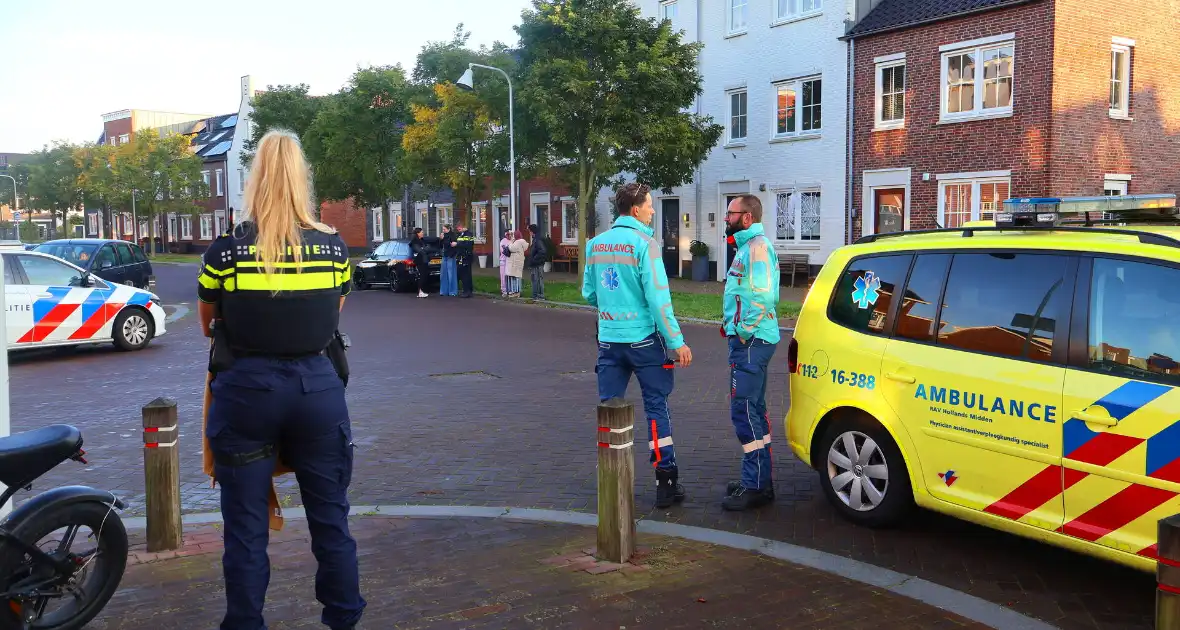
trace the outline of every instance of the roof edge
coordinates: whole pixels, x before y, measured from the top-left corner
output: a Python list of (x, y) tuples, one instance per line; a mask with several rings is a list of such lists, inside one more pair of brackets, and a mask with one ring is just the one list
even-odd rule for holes
[(1037, 0), (1010, 0), (1001, 4), (984, 7), (948, 14), (904, 24), (891, 26), (861, 33), (845, 34), (837, 39), (843, 42), (862, 37), (907, 29), (979, 13), (994, 11), (1032, 2)]

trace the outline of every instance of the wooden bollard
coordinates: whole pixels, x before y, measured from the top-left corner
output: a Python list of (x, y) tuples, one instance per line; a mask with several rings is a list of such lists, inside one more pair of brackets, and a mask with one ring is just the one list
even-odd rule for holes
[(1157, 521), (1157, 581), (1155, 630), (1172, 630), (1180, 628), (1180, 515), (1174, 515)]
[(142, 407), (144, 451), (147, 539), (147, 552), (154, 552), (179, 549), (183, 543), (183, 537), (180, 502), (177, 403), (172, 399), (158, 398)]
[(598, 556), (615, 563), (626, 563), (634, 553), (636, 535), (634, 515), (634, 459), (633, 452), (634, 412), (632, 404), (622, 399), (614, 398), (598, 405), (598, 501), (597, 550)]

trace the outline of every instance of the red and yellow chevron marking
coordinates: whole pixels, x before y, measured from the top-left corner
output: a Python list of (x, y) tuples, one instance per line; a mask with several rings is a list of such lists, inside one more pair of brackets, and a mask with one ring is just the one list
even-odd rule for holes
[[(1083, 508), (1087, 497), (1109, 495), (1061, 526), (1057, 531), (1088, 541), (1095, 542), (1138, 521), (1180, 494), (1173, 491), (1140, 484), (1121, 482), (1063, 466), (1051, 464), (984, 509), (988, 513), (1016, 521), (1093, 476), (1095, 484), (1074, 490), (1081, 499), (1079, 507)], [(1123, 470), (1138, 469), (1145, 476), (1171, 481), (1180, 481), (1180, 420), (1146, 439), (1115, 433), (1099, 433), (1092, 431), (1081, 420), (1067, 419), (1064, 425), (1063, 454), (1066, 460), (1104, 467), (1123, 461), (1118, 467)], [(1108, 410), (1111, 416), (1120, 421), (1173, 389), (1169, 387), (1129, 380), (1094, 404)], [(1155, 545), (1137, 551), (1141, 555), (1154, 557)]]

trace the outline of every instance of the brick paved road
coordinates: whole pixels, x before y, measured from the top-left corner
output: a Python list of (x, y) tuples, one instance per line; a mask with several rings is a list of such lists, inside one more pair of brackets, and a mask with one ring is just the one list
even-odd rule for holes
[[(366, 628), (701, 628), (705, 627), (819, 629), (982, 629), (986, 627), (933, 607), (865, 585), (746, 552), (654, 536), (644, 537), (651, 551), (634, 565), (598, 565), (581, 550), (595, 543), (591, 528), (479, 519), (398, 519), (370, 517), (352, 521), (360, 552), (363, 594), (369, 603), (362, 625)], [(214, 627), (225, 610), (217, 530), (208, 528), (193, 532), (184, 553), (196, 554), (131, 566), (118, 593), (94, 624), (93, 628), (151, 628), (162, 630)], [(314, 600), (314, 565), (305, 528), (301, 521), (273, 538), (270, 550), (273, 564), (266, 616), (271, 629), (319, 628), (319, 604)]]
[[(348, 394), (358, 449), (352, 496), (356, 504), (418, 503), (521, 506), (590, 511), (595, 510), (593, 316), (583, 312), (538, 308), (486, 300), (418, 299), (377, 290), (354, 294), (345, 309), (343, 327), (355, 341), (350, 357), (354, 375)], [(1066, 628), (1125, 629), (1150, 627), (1154, 583), (1150, 576), (932, 514), (921, 514), (903, 528), (887, 532), (855, 528), (840, 520), (824, 501), (815, 476), (782, 446), (775, 452), (778, 504), (754, 514), (725, 514), (718, 505), (726, 481), (736, 476), (739, 451), (728, 420), (725, 348), (715, 329), (685, 326), (696, 359), (692, 368), (677, 371), (677, 389), (671, 400), (677, 448), (690, 500), (680, 508), (644, 516), (773, 538), (847, 556), (931, 580), (1025, 612)], [(217, 510), (217, 497), (200, 473), (199, 420), (206, 346), (192, 313), (172, 326), (169, 334), (143, 352), (127, 354), (101, 349), (13, 359), (11, 371), (13, 428), (18, 431), (53, 421), (71, 421), (83, 430), (92, 459), (90, 466), (63, 465), (39, 485), (84, 483), (114, 490), (131, 502), (131, 513), (141, 512), (143, 487), (139, 407), (159, 395), (177, 398), (181, 415), (182, 477), (186, 511)], [(194, 267), (159, 265), (160, 294), (166, 303), (195, 302)], [(783, 418), (786, 402), (785, 356), (776, 356), (771, 384), (771, 418)], [(638, 506), (651, 507), (651, 479), (640, 461)], [(297, 504), (293, 478), (284, 478), (281, 491)]]

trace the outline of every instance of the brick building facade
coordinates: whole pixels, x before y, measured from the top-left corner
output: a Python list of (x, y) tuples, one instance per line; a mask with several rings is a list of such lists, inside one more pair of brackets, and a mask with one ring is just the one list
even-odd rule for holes
[(1087, 0), (954, 0), (948, 2), (883, 0), (845, 36), (853, 42), (853, 236), (882, 231), (956, 226), (971, 220), (986, 219), (1008, 197), (1157, 193), (1180, 191), (1180, 168), (1174, 159), (1180, 146), (1180, 105), (1175, 105), (1178, 88), (1164, 79), (1170, 65), (1164, 47), (1174, 39), (1180, 0), (1148, 0), (1130, 12)]

